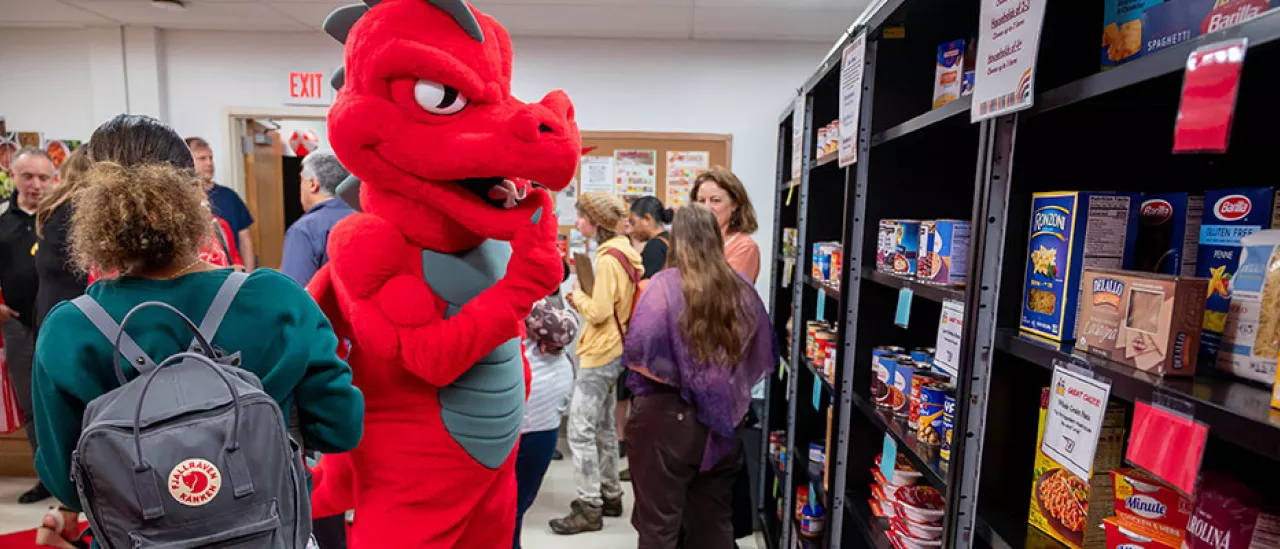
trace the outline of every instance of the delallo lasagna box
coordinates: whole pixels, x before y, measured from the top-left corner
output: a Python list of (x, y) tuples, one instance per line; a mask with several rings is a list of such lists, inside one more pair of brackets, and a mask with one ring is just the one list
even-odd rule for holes
[(1204, 206), (1204, 196), (1185, 193), (1144, 193), (1141, 199), (1138, 217), (1139, 221), (1135, 246), (1134, 270), (1182, 276), (1195, 276), (1200, 229)]
[(1074, 340), (1080, 293), (1081, 270), (1085, 267), (1119, 269), (1131, 268), (1137, 225), (1138, 195), (1127, 193), (1069, 191), (1033, 193), (1028, 261), (1024, 273), (1024, 289), (1020, 325), (1024, 331), (1054, 340), (1066, 342)]
[(1246, 236), (1271, 227), (1274, 210), (1274, 191), (1271, 187), (1259, 188), (1238, 188), (1207, 191), (1200, 233), (1196, 276), (1209, 279), (1202, 334), (1201, 357), (1205, 364), (1214, 364), (1223, 345), (1223, 333), (1227, 326), (1232, 294), (1232, 282), (1240, 263), (1241, 241)]
[(1028, 523), (1058, 541), (1074, 549), (1105, 549), (1106, 537), (1101, 527), (1103, 519), (1114, 514), (1113, 491), (1109, 471), (1120, 466), (1122, 460), (1126, 420), (1123, 406), (1115, 402), (1107, 403), (1092, 466), (1093, 477), (1087, 481), (1075, 476), (1041, 450), (1044, 435), (1050, 388), (1043, 388), (1041, 397), (1031, 498)]
[(1207, 281), (1199, 278), (1186, 278), (1133, 271), (1086, 269), (1082, 278), (1083, 294), (1077, 330), (1076, 348), (1154, 374), (1176, 376), (1192, 376), (1195, 372)]
[(1200, 36), (1230, 27), (1257, 17), (1269, 9), (1269, 0), (1168, 0), (1145, 10), (1141, 18), (1142, 48), (1140, 55), (1150, 54)]

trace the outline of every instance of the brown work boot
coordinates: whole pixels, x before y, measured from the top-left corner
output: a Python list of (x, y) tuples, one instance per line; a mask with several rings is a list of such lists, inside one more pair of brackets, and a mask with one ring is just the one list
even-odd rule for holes
[(563, 535), (571, 535), (586, 532), (599, 531), (603, 529), (602, 511), (601, 507), (592, 506), (580, 500), (575, 499), (571, 505), (571, 512), (566, 517), (549, 520), (549, 525), (556, 534)]
[(602, 514), (606, 517), (621, 517), (623, 514), (623, 503), (621, 495), (612, 499), (607, 497), (603, 498)]

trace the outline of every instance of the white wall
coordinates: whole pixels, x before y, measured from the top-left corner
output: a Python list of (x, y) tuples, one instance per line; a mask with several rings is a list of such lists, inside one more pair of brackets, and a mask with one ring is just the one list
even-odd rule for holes
[[(283, 107), (288, 71), (330, 71), (341, 63), (341, 45), (321, 34), (247, 33), (167, 30), (159, 32), (157, 63), (129, 72), (129, 77), (153, 78), (159, 88), (128, 80), (127, 89), (111, 61), (113, 50), (123, 55), (151, 51), (153, 34), (132, 29), (42, 30), (3, 30), (0, 34), (0, 114), (7, 116), (10, 129), (37, 129), (66, 138), (86, 138), (99, 122), (127, 107), (116, 96), (137, 100), (143, 108), (155, 107), (183, 135), (200, 135), (214, 143), (219, 173), (231, 173), (223, 139), (226, 107)], [(747, 186), (760, 217), (762, 258), (761, 288), (768, 286), (772, 262), (771, 237), (777, 117), (804, 79), (809, 76), (829, 48), (821, 44), (516, 38), (514, 86), (515, 95), (532, 102), (553, 88), (564, 88), (574, 101), (580, 127), (585, 130), (621, 130), (723, 133), (734, 135), (733, 168)], [(129, 90), (144, 90), (139, 97), (129, 98)]]

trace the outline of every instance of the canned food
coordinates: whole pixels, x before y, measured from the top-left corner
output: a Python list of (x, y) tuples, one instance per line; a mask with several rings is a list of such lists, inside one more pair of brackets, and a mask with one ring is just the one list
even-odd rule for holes
[(950, 456), (952, 434), (954, 425), (954, 416), (956, 405), (954, 393), (946, 394), (944, 402), (943, 419), (943, 429), (939, 455), (944, 460), (949, 460)]
[(824, 360), (822, 366), (822, 370), (829, 381), (834, 379), (834, 374), (837, 350), (838, 332), (832, 330), (832, 338), (824, 354)]
[(917, 347), (919, 348), (912, 349), (910, 353), (912, 359), (920, 363), (927, 365), (931, 365), (933, 362), (933, 358), (935, 354), (935, 349), (931, 347)]
[(908, 418), (910, 411), (910, 394), (912, 382), (916, 373), (926, 371), (919, 364), (911, 360), (900, 360), (889, 389), (892, 411), (896, 417)]
[(954, 387), (947, 383), (935, 381), (922, 386), (920, 412), (917, 429), (917, 440), (922, 443), (933, 446), (940, 446), (943, 432), (944, 432), (943, 419), (946, 397), (954, 392)]
[(825, 363), (827, 353), (833, 350), (835, 339), (835, 334), (826, 329), (821, 329), (815, 335), (815, 351), (813, 361), (816, 369)]
[(815, 320), (806, 322), (806, 358), (813, 360), (815, 351), (815, 336), (818, 331), (826, 328), (826, 322)]
[(879, 226), (877, 254), (877, 260), (878, 270), (899, 275), (912, 275), (916, 274), (920, 221), (901, 219), (899, 220), (881, 220)]
[(795, 517), (797, 520), (801, 519), (803, 515), (802, 510), (809, 502), (810, 495), (808, 486), (802, 485), (796, 488), (795, 507)]
[(825, 462), (826, 456), (825, 445), (820, 442), (813, 442), (809, 444), (809, 460), (811, 464), (818, 463), (816, 464), (821, 464)]
[(780, 430), (778, 431), (769, 432), (769, 449), (770, 455), (776, 459), (781, 455), (781, 448), (785, 445), (786, 433), (785, 431)]
[(925, 369), (918, 369), (913, 375), (911, 382), (911, 389), (909, 397), (909, 403), (908, 426), (911, 428), (917, 428), (920, 415), (921, 395), (922, 388), (925, 384), (937, 381), (947, 381), (947, 376), (942, 374)]
[(895, 346), (881, 346), (873, 348), (873, 358), (872, 362), (873, 374), (871, 385), (872, 400), (879, 406), (889, 407), (890, 400), (889, 391), (890, 373), (895, 368), (898, 358), (909, 358), (904, 355), (905, 349)]
[(841, 270), (843, 255), (843, 251), (842, 247), (836, 247), (832, 249), (830, 256), (831, 256), (830, 264), (831, 266), (831, 272), (835, 274), (833, 282), (838, 282), (842, 278), (838, 275), (843, 271)]

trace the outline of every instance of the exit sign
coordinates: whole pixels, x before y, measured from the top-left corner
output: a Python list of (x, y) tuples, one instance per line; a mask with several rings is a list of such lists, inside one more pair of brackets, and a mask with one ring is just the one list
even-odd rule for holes
[(285, 104), (300, 105), (330, 105), (330, 90), (325, 73), (320, 72), (288, 72), (287, 93)]

